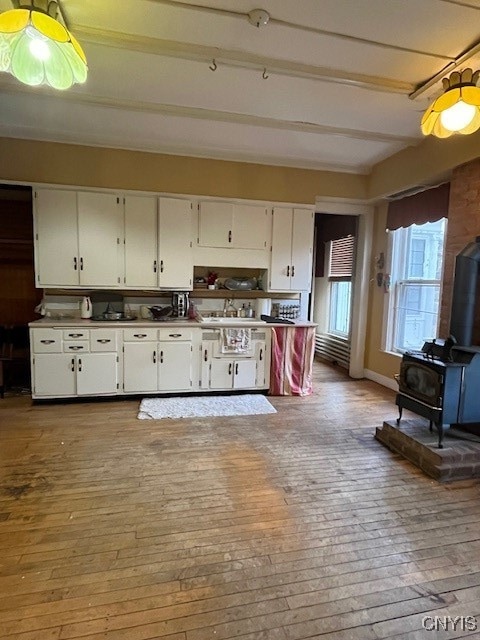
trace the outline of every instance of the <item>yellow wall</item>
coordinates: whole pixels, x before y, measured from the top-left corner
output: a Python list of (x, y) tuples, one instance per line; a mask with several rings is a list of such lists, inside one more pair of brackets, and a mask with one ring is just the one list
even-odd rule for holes
[(383, 351), (382, 346), (383, 315), (385, 296), (384, 288), (377, 286), (375, 279), (376, 274), (375, 263), (375, 257), (383, 253), (387, 256), (387, 238), (386, 227), (387, 203), (383, 202), (376, 207), (374, 218), (374, 235), (372, 245), (372, 250), (370, 290), (367, 319), (367, 332), (365, 362), (365, 368), (392, 379), (394, 374), (399, 372), (400, 357)]
[(367, 194), (367, 178), (363, 175), (301, 169), (169, 155), (47, 142), (2, 138), (0, 142), (0, 180), (30, 183), (34, 182), (92, 187), (204, 195), (310, 204), (314, 204), (317, 196), (365, 199)]

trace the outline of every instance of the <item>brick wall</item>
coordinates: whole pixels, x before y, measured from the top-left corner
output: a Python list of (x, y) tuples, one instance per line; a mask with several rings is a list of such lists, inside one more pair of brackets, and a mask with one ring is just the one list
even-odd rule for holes
[[(445, 256), (443, 288), (441, 299), (440, 330), (438, 334), (442, 337), (448, 337), (455, 263), (455, 256), (467, 245), (480, 235), (480, 158), (454, 169), (451, 180), (448, 221)], [(480, 345), (480, 277), (479, 280), (475, 329), (474, 344)]]

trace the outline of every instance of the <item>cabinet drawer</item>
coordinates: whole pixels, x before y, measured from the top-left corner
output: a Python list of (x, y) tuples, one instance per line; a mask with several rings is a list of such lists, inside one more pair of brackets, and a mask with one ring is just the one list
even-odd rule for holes
[(104, 330), (96, 331), (92, 330), (90, 333), (90, 350), (93, 352), (111, 352), (117, 350), (117, 333), (112, 330)]
[(84, 352), (89, 352), (89, 344), (88, 340), (74, 340), (70, 341), (64, 341), (63, 346), (63, 352), (79, 353)]
[(62, 336), (61, 332), (54, 329), (36, 329), (32, 331), (33, 351), (35, 353), (53, 353), (55, 352), (60, 353), (62, 350)]
[(64, 341), (84, 340), (88, 340), (89, 336), (88, 330), (76, 329), (72, 329), (68, 330), (63, 330), (63, 337)]
[(172, 327), (168, 328), (167, 327), (159, 329), (159, 341), (188, 341), (192, 340), (192, 330), (188, 328), (178, 328)]
[(157, 329), (152, 329), (138, 328), (136, 329), (128, 329), (123, 330), (123, 337), (124, 341), (142, 342), (149, 341), (157, 341)]

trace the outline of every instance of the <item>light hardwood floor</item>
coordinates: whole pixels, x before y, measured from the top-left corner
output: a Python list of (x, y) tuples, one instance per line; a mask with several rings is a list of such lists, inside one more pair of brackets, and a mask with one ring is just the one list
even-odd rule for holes
[[(269, 398), (279, 413), (264, 416), (166, 421), (137, 421), (138, 400), (35, 405), (26, 397), (9, 397), (0, 403), (0, 637), (18, 640), (49, 640), (79, 638), (86, 640), (139, 640), (157, 638), (172, 640), (300, 640), (308, 637), (335, 640), (480, 638), (480, 483), (473, 481), (441, 486), (384, 448), (373, 437), (376, 425), (395, 416), (394, 393), (368, 381), (352, 381), (332, 367), (316, 363), (314, 396)], [(475, 616), (479, 631), (431, 632), (421, 627), (424, 616)]]

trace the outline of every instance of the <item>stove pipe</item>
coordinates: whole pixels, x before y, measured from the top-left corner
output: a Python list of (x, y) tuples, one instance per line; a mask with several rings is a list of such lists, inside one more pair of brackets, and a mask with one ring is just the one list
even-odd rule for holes
[(470, 243), (456, 256), (452, 306), (450, 324), (450, 333), (456, 340), (458, 345), (465, 346), (469, 346), (472, 344), (475, 316), (476, 296), (477, 284), (480, 260), (480, 236), (476, 236), (475, 242)]

